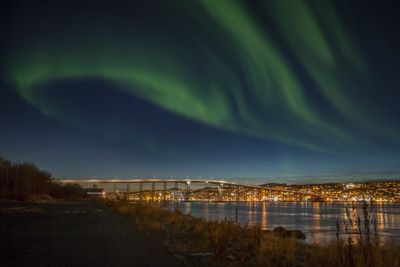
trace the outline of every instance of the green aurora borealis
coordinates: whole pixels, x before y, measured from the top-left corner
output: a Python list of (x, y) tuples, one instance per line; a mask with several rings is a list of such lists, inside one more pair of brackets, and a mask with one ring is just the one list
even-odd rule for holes
[[(150, 4), (131, 5), (132, 10), (112, 9), (106, 17), (106, 8), (99, 7), (90, 13), (78, 12), (72, 20), (69, 15), (56, 13), (45, 23), (31, 26), (35, 12), (18, 14), (12, 41), (9, 46), (8, 61), (13, 63), (3, 68), (3, 79), (26, 101), (46, 116), (65, 124), (95, 132), (107, 136), (108, 129), (100, 129), (67, 115), (41, 96), (41, 88), (59, 82), (95, 79), (112, 84), (113, 88), (156, 105), (166, 111), (204, 125), (246, 138), (254, 138), (261, 142), (270, 142), (318, 154), (339, 157), (359, 156), (373, 148), (392, 156), (399, 143), (399, 128), (395, 119), (380, 114), (370, 107), (374, 100), (371, 96), (374, 75), (373, 68), (359, 38), (354, 33), (356, 26), (349, 24), (349, 16), (339, 15), (344, 6), (330, 1), (310, 0), (280, 0), (247, 2), (230, 0), (199, 0), (195, 1), (154, 1)], [(153, 6), (160, 7), (152, 14)], [(52, 90), (58, 90), (56, 85)]]

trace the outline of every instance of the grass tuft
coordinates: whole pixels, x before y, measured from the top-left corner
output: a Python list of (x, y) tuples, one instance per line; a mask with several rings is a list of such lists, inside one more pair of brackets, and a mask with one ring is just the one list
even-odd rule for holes
[(293, 232), (288, 231), (289, 235), (282, 235), (282, 229), (275, 231), (263, 231), (258, 227), (243, 227), (228, 220), (216, 221), (208, 221), (175, 211), (171, 212), (159, 207), (138, 203), (134, 204), (126, 202), (114, 202), (109, 204), (122, 214), (129, 217), (139, 228), (159, 234), (163, 237), (167, 246), (176, 254), (185, 259), (187, 264), (193, 266), (272, 266), (276, 267), (297, 266), (311, 266), (332, 267), (336, 266), (351, 267), (377, 267), (400, 266), (400, 249), (398, 245), (384, 244), (379, 241), (379, 236), (376, 230), (376, 224), (372, 217), (372, 206), (366, 202), (360, 211), (353, 205), (347, 212), (342, 224), (337, 224), (336, 240), (328, 244), (323, 245), (315, 244), (309, 245), (294, 238)]

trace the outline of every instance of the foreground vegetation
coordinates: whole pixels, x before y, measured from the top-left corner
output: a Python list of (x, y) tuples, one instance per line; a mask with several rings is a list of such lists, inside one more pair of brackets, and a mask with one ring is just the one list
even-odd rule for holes
[(382, 244), (373, 228), (373, 223), (367, 205), (361, 210), (361, 217), (354, 207), (348, 210), (348, 219), (342, 222), (343, 228), (338, 224), (336, 241), (325, 245), (307, 244), (296, 239), (292, 236), (288, 238), (280, 232), (263, 231), (258, 227), (244, 227), (229, 221), (208, 221), (183, 214), (179, 211), (170, 212), (162, 208), (138, 203), (134, 204), (122, 201), (109, 203), (112, 207), (132, 220), (134, 224), (144, 230), (161, 235), (166, 244), (175, 254), (180, 256), (188, 265), (201, 266), (320, 266), (328, 267), (333, 266), (355, 267), (374, 266), (381, 267), (400, 266), (400, 248), (396, 245)]
[(28, 162), (18, 163), (14, 163), (0, 156), (0, 199), (8, 199), (24, 201), (45, 200), (50, 200), (54, 198), (59, 199), (80, 199), (86, 196), (84, 189), (78, 185), (61, 185), (54, 182), (51, 173), (40, 169), (35, 165)]

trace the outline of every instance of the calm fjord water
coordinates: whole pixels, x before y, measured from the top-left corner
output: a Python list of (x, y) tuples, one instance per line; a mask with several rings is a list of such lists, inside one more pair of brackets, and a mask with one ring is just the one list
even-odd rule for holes
[[(237, 216), (238, 222), (243, 225), (247, 224), (250, 226), (259, 226), (263, 229), (267, 229), (271, 230), (276, 227), (281, 226), (287, 229), (297, 229), (302, 231), (306, 234), (308, 242), (315, 242), (322, 243), (336, 238), (336, 224), (338, 221), (343, 228), (343, 221), (346, 217), (346, 206), (351, 210), (352, 204), (348, 203), (303, 202), (241, 202), (237, 204), (233, 202), (170, 202), (168, 209), (179, 209), (184, 213), (210, 220), (236, 220), (236, 206), (238, 211)], [(376, 227), (379, 234), (380, 240), (400, 242), (400, 203), (387, 203), (383, 204), (375, 203), (372, 207), (372, 219), (376, 221)], [(362, 204), (357, 204), (356, 206), (361, 213)]]

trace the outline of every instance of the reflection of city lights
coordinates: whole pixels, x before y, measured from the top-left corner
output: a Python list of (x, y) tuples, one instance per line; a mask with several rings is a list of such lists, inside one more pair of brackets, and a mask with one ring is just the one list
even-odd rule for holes
[(263, 202), (262, 205), (262, 219), (261, 224), (262, 228), (266, 230), (267, 228), (268, 230), (268, 224), (267, 215), (268, 217), (267, 211), (267, 207), (266, 202)]

